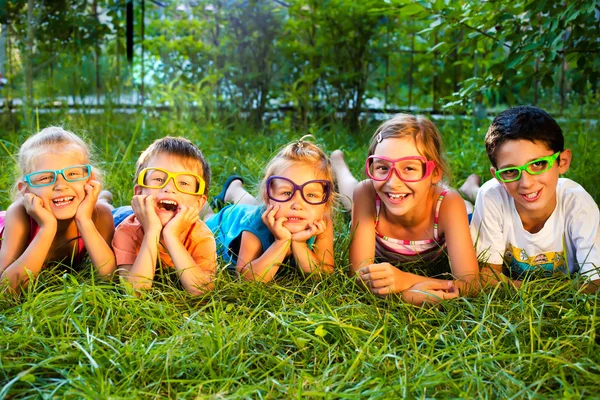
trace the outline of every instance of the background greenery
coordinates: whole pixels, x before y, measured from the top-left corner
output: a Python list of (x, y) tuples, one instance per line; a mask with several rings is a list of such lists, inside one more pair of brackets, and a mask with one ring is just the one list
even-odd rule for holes
[[(135, 1), (136, 41), (134, 61), (128, 65), (125, 54), (125, 1), (0, 1), (0, 23), (8, 34), (6, 76), (10, 79), (0, 95), (14, 102), (12, 111), (5, 106), (0, 116), (0, 209), (9, 206), (18, 146), (39, 127), (58, 124), (86, 137), (93, 146), (116, 206), (130, 203), (135, 159), (152, 140), (168, 134), (189, 137), (203, 150), (213, 168), (213, 196), (231, 173), (242, 174), (252, 192), (268, 159), (282, 145), (310, 132), (328, 153), (341, 147), (353, 172), (361, 177), (368, 140), (380, 120), (400, 108), (432, 114), (443, 136), (456, 188), (474, 171), (487, 179), (489, 165), (482, 143), (491, 116), (513, 104), (535, 103), (547, 109), (558, 119), (575, 159), (566, 176), (579, 182), (600, 202), (598, 115), (598, 5), (592, 2), (444, 2), (402, 3), (395, 1), (213, 1), (145, 3), (144, 74), (141, 62), (141, 1)], [(47, 269), (19, 299), (0, 293), (0, 397), (161, 398), (410, 397), (596, 398), (600, 373), (599, 298), (578, 293), (578, 282), (556, 276), (527, 285), (518, 292), (502, 287), (431, 309), (417, 309), (394, 298), (379, 299), (360, 291), (346, 278), (349, 216), (339, 210), (336, 219), (336, 274), (319, 282), (292, 276), (268, 285), (237, 282), (219, 273), (215, 291), (197, 300), (185, 294), (167, 271), (161, 271), (152, 291), (138, 299), (121, 284), (99, 282), (86, 263), (83, 271), (71, 273), (63, 266)], [(177, 10), (184, 3), (196, 6)]]

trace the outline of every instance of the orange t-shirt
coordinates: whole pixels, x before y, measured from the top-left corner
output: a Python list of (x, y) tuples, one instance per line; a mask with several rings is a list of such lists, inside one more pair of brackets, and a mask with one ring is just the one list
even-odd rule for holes
[[(144, 235), (143, 229), (139, 221), (135, 217), (135, 215), (131, 215), (118, 225), (113, 238), (112, 245), (116, 258), (116, 262), (117, 266), (124, 265), (130, 265), (134, 263), (141, 246)], [(182, 234), (181, 239), (183, 244), (198, 266), (216, 265), (216, 243), (213, 234), (203, 221), (199, 221)], [(170, 267), (174, 267), (173, 261), (164, 245), (159, 242), (158, 255), (163, 265)], [(211, 267), (211, 270), (205, 272), (216, 272)]]

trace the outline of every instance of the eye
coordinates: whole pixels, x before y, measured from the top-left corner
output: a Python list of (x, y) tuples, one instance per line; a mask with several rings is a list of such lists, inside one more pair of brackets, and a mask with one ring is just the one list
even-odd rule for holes
[(49, 175), (42, 175), (37, 178), (37, 181), (42, 182), (46, 182), (51, 180), (53, 178)]
[(518, 169), (506, 169), (502, 171), (500, 171), (503, 176), (508, 177), (513, 177), (518, 175)]
[(536, 161), (531, 164), (530, 164), (533, 168), (538, 169), (543, 169), (547, 167), (548, 163), (546, 160), (540, 160)]
[(159, 183), (163, 183), (165, 181), (164, 178), (159, 177), (156, 177), (152, 178), (152, 181)]

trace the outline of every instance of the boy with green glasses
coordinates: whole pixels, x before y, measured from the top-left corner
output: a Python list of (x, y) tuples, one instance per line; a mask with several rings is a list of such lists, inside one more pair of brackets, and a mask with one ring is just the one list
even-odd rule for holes
[(131, 202), (134, 215), (129, 216), (118, 225), (112, 242), (119, 274), (137, 290), (151, 287), (155, 274), (156, 266), (159, 259), (162, 265), (175, 268), (183, 287), (192, 294), (199, 295), (212, 288), (212, 283), (216, 269), (216, 244), (213, 234), (199, 217), (200, 210), (206, 202), (211, 173), (207, 162), (200, 150), (191, 142), (185, 138), (165, 137), (155, 141), (141, 154), (136, 164), (134, 195)]
[(591, 289), (597, 289), (600, 284), (600, 236), (599, 229), (600, 217), (598, 207), (592, 197), (577, 183), (568, 179), (558, 177), (569, 169), (572, 155), (570, 149), (564, 149), (564, 137), (561, 129), (554, 119), (541, 109), (530, 106), (521, 106), (509, 109), (498, 115), (489, 128), (485, 139), (487, 153), (492, 165), (490, 170), (494, 178), (483, 185), (478, 191), (470, 230), (477, 252), (487, 262), (482, 271), (482, 280), (487, 284), (510, 280), (518, 286), (527, 277), (538, 275), (549, 275), (558, 271), (570, 274), (579, 273), (589, 281)]

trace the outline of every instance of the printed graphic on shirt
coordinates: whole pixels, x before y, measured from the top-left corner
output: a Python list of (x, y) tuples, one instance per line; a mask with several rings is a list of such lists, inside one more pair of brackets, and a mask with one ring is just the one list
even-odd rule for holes
[(509, 274), (512, 279), (522, 279), (528, 273), (541, 273), (546, 276), (550, 276), (555, 272), (559, 271), (564, 273), (566, 270), (565, 255), (564, 251), (556, 252), (550, 252), (532, 255), (528, 255), (526, 251), (509, 243), (505, 252), (504, 257), (505, 267), (509, 269)]

